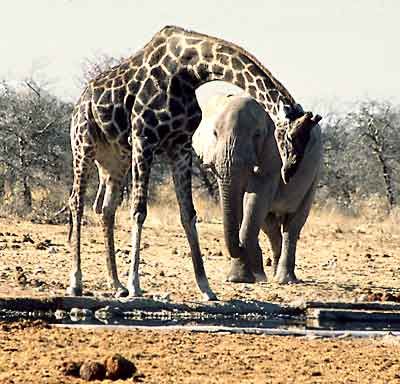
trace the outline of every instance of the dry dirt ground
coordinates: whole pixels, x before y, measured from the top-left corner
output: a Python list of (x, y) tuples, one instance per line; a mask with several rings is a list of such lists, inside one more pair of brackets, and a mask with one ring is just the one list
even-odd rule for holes
[[(111, 353), (118, 352), (133, 360), (147, 383), (331, 383), (400, 383), (399, 343), (395, 337), (380, 339), (339, 339), (335, 340), (269, 336), (200, 334), (184, 332), (77, 330), (14, 325), (0, 327), (0, 383), (40, 383), (79, 382), (79, 379), (64, 378), (58, 368), (66, 360), (84, 360), (90, 357), (100, 360)], [(297, 257), (297, 275), (302, 281), (301, 285), (281, 286), (270, 281), (262, 284), (225, 284), (225, 276), (229, 268), (229, 261), (224, 248), (222, 226), (219, 221), (203, 220), (198, 226), (199, 234), (210, 284), (220, 300), (241, 299), (253, 299), (278, 302), (321, 301), (345, 301), (364, 300), (370, 293), (390, 293), (400, 295), (400, 233), (396, 220), (374, 221), (345, 218), (332, 214), (314, 214), (304, 228), (299, 242)], [(67, 225), (34, 224), (20, 219), (0, 219), (0, 297), (62, 295), (67, 285), (71, 256), (66, 239)], [(169, 296), (172, 301), (199, 300), (200, 296), (194, 282), (194, 275), (186, 241), (175, 212), (157, 208), (150, 211), (144, 228), (142, 246), (141, 283), (146, 296)], [(83, 268), (84, 288), (87, 293), (108, 293), (102, 238), (100, 226), (91, 219), (83, 229)], [(127, 277), (130, 238), (129, 222), (122, 213), (116, 229), (119, 273), (124, 282)], [(261, 234), (261, 242), (267, 264), (269, 250), (266, 237)]]

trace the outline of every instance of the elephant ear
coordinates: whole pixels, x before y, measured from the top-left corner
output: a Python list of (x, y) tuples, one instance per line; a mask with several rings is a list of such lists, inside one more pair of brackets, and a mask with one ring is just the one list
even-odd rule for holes
[(251, 112), (253, 120), (251, 125), (256, 128), (257, 132), (255, 139), (255, 147), (257, 163), (253, 171), (257, 174), (263, 174), (266, 166), (265, 161), (267, 157), (265, 152), (269, 150), (268, 144), (270, 137), (274, 130), (274, 122), (261, 106), (258, 103), (251, 106), (253, 107), (249, 108), (249, 112)]
[(215, 125), (215, 118), (208, 118), (202, 120), (199, 126), (195, 132), (192, 138), (192, 145), (197, 155), (201, 161), (205, 166), (211, 166), (214, 161), (214, 152), (216, 145), (216, 138), (214, 133)]

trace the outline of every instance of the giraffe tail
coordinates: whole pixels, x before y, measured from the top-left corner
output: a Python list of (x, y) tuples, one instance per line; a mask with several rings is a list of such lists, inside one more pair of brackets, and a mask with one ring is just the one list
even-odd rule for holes
[[(68, 236), (67, 241), (68, 239), (68, 243), (71, 243), (73, 230), (73, 221), (72, 212), (69, 202), (66, 206), (66, 207), (68, 210), (69, 215), (68, 216), (68, 228), (69, 226)], [(73, 194), (73, 187), (71, 187), (70, 192), (70, 199)]]

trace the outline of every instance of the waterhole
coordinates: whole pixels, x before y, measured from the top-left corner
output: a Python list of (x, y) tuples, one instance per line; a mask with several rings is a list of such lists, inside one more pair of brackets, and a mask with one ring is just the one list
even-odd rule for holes
[(186, 303), (174, 303), (151, 298), (139, 299), (122, 299), (118, 300), (89, 297), (74, 298), (64, 297), (42, 299), (32, 298), (0, 299), (0, 321), (9, 322), (24, 320), (42, 320), (53, 326), (76, 327), (100, 327), (118, 329), (134, 328), (175, 330), (180, 329), (202, 332), (252, 333), (285, 335), (356, 336), (377, 336), (389, 333), (396, 336), (400, 335), (400, 306), (396, 304), (368, 303), (306, 303), (287, 305), (256, 301), (242, 301), (238, 300), (227, 302), (205, 303), (194, 302)]

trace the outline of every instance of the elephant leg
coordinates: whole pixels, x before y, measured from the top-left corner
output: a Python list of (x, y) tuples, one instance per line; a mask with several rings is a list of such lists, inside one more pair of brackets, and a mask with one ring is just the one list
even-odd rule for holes
[(299, 282), (295, 274), (295, 262), (297, 241), (301, 231), (308, 217), (311, 207), (315, 192), (315, 181), (314, 183), (306, 195), (301, 204), (295, 213), (287, 214), (283, 221), (282, 228), (282, 249), (281, 256), (279, 260), (275, 276), (275, 280), (282, 284), (295, 283)]
[(296, 251), (297, 241), (300, 231), (298, 227), (297, 219), (292, 215), (287, 215), (285, 222), (283, 225), (282, 244), (282, 253), (277, 266), (275, 275), (274, 277), (276, 281), (282, 284), (297, 283), (298, 280), (295, 274), (295, 255)]
[(246, 263), (252, 274), (255, 282), (266, 281), (267, 277), (264, 269), (263, 262), (262, 251), (259, 245), (258, 239), (259, 229), (252, 232), (251, 236), (247, 236), (246, 234), (241, 234), (241, 248), (243, 248), (243, 253), (247, 259)]
[(270, 175), (267, 177), (255, 177), (250, 179), (244, 202), (244, 206), (243, 219), (241, 224), (239, 237), (241, 245), (245, 249), (249, 264), (256, 281), (265, 281), (267, 278), (263, 266), (262, 251), (259, 245), (258, 237), (261, 228), (269, 211), (279, 183), (279, 175)]
[(272, 254), (272, 266), (273, 276), (277, 275), (276, 274), (278, 263), (281, 255), (282, 243), (282, 237), (280, 221), (278, 217), (274, 213), (269, 213), (266, 218), (262, 226), (262, 229), (267, 236), (269, 241)]

